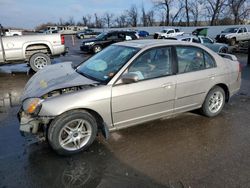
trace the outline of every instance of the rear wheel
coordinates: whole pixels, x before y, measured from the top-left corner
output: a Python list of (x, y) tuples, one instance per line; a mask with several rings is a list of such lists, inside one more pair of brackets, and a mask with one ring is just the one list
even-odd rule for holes
[(213, 88), (212, 88), (207, 95), (205, 100), (202, 106), (201, 110), (204, 115), (208, 117), (213, 117), (219, 114), (223, 108), (223, 107), (225, 103), (225, 93), (223, 89), (221, 87), (217, 86)]
[(32, 69), (36, 72), (51, 64), (51, 61), (49, 56), (43, 53), (36, 53), (30, 57), (29, 63)]
[(221, 53), (228, 53), (228, 49), (225, 47), (222, 48), (218, 51)]
[(91, 114), (86, 111), (82, 110), (73, 110), (75, 111), (70, 111), (63, 114), (54, 119), (51, 124), (48, 131), (48, 140), (51, 146), (58, 154), (67, 155), (77, 153), (88, 148), (93, 142), (96, 136), (97, 132), (97, 124), (95, 118)]

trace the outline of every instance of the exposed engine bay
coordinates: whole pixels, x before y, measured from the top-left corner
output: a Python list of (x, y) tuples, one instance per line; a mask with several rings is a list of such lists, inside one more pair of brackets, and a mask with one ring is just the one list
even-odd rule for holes
[(42, 99), (46, 99), (51, 97), (55, 97), (63, 94), (75, 92), (83, 89), (89, 89), (89, 88), (97, 86), (99, 84), (92, 84), (90, 85), (76, 86), (60, 89), (58, 89), (50, 92), (46, 94), (41, 97)]

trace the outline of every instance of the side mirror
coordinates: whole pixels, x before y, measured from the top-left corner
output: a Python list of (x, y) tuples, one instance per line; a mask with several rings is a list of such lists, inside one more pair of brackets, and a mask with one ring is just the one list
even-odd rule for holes
[(124, 73), (126, 74), (122, 75), (121, 80), (122, 83), (127, 84), (134, 83), (138, 81), (139, 79), (138, 75), (135, 73)]

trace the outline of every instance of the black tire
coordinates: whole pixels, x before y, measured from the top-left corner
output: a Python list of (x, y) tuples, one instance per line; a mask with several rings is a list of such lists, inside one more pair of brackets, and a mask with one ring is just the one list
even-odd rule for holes
[(93, 51), (95, 54), (101, 51), (102, 49), (103, 48), (99, 45), (95, 45), (93, 48)]
[(231, 39), (230, 40), (230, 46), (234, 46), (236, 44), (236, 40), (237, 39), (233, 38)]
[[(68, 112), (67, 112), (55, 118), (51, 123), (48, 130), (48, 140), (50, 145), (58, 154), (63, 155), (69, 155), (74, 154), (87, 149), (93, 142), (95, 140), (97, 133), (97, 124), (96, 120), (91, 114), (84, 110), (73, 110)], [(91, 126), (91, 135), (87, 138), (87, 142), (79, 148), (75, 148), (72, 150), (65, 149), (60, 143), (60, 137), (63, 130), (69, 122), (80, 120), (79, 119), (83, 120)], [(73, 145), (75, 144), (71, 142), (72, 146)], [(73, 134), (71, 138), (72, 140), (73, 136)], [(69, 134), (67, 137), (70, 136)]]
[[(224, 106), (225, 102), (225, 94), (224, 90), (220, 87), (218, 86), (216, 86), (210, 90), (207, 95), (201, 109), (202, 114), (208, 117), (213, 117), (218, 115), (222, 110)], [(220, 93), (222, 98), (221, 97), (221, 102), (222, 102), (220, 106), (221, 107), (217, 107), (219, 108), (213, 112), (213, 111), (209, 109), (211, 108), (210, 105), (211, 103), (215, 105), (215, 104), (210, 101), (213, 99), (211, 99), (214, 95), (215, 97), (215, 93)]]
[(220, 49), (219, 52), (220, 53), (228, 53), (228, 48), (224, 47)]
[(41, 52), (33, 54), (30, 58), (29, 63), (32, 69), (36, 72), (42, 69), (46, 66), (50, 65), (51, 64), (51, 60), (49, 56), (43, 53), (39, 53)]

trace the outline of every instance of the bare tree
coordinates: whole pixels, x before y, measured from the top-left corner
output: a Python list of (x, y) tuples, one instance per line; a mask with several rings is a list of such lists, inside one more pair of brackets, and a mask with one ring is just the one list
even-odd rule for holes
[(203, 1), (201, 0), (196, 1), (198, 0), (195, 1), (192, 1), (190, 4), (190, 14), (191, 18), (193, 21), (193, 25), (196, 26), (197, 26), (198, 22), (198, 18), (200, 18), (206, 15), (202, 15), (201, 12), (203, 12), (202, 9), (201, 5), (203, 4)]
[(126, 13), (122, 13), (121, 15), (117, 16), (115, 20), (117, 27), (121, 27), (120, 28), (128, 26), (127, 25), (127, 17)]
[(142, 14), (141, 19), (143, 27), (144, 26), (148, 26), (147, 14), (146, 13), (144, 6), (144, 4), (142, 4), (141, 11), (141, 16)]
[(127, 14), (129, 23), (132, 27), (137, 27), (138, 19), (138, 10), (136, 5), (134, 4), (132, 5), (131, 6), (129, 10), (127, 10)]
[(226, 0), (206, 0), (207, 2), (206, 8), (207, 8), (208, 13), (211, 18), (210, 23), (211, 26), (215, 25), (217, 20), (218, 20), (219, 16), (226, 4)]
[(174, 1), (172, 0), (156, 0), (158, 1), (154, 1), (156, 7), (157, 7), (164, 10), (165, 12), (165, 25), (167, 25), (167, 27), (170, 23), (170, 9), (171, 3)]
[(68, 25), (72, 25), (71, 26), (75, 25), (75, 22), (73, 17), (71, 16), (70, 15), (68, 22), (67, 20)]
[(182, 0), (180, 0), (178, 3), (178, 8), (177, 12), (173, 15), (171, 15), (172, 19), (171, 25), (175, 25), (174, 24), (176, 20), (182, 12), (185, 7), (185, 5), (184, 5)]
[(247, 5), (247, 0), (228, 0), (228, 4), (231, 12), (234, 17), (234, 24), (239, 24), (242, 17), (243, 19), (245, 16), (250, 14), (250, 8), (249, 6), (245, 6), (246, 3)]
[(82, 17), (83, 23), (85, 26), (89, 26), (91, 23), (92, 16), (89, 14), (86, 15)]
[(64, 25), (64, 21), (61, 17), (59, 20), (58, 26), (59, 25), (63, 26)]
[(189, 5), (189, 1), (187, 0), (185, 0), (185, 6), (186, 20), (186, 25), (189, 26), (190, 26), (190, 22), (189, 13), (190, 8)]
[(95, 23), (95, 27), (98, 28), (103, 28), (103, 22), (102, 18), (101, 18), (96, 14), (98, 13), (94, 13)]
[(110, 28), (111, 25), (113, 21), (112, 17), (113, 19), (114, 15), (111, 13), (106, 12), (104, 15), (103, 21), (106, 23), (108, 28)]
[(155, 21), (154, 17), (155, 15), (155, 13), (153, 9), (152, 9), (148, 11), (147, 14), (148, 26), (153, 26)]

